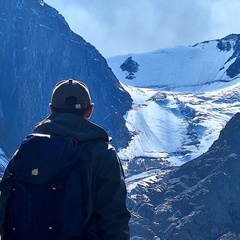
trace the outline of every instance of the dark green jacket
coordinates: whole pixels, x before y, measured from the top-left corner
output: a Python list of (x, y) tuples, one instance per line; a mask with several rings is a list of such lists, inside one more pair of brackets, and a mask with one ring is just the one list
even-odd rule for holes
[[(96, 239), (107, 240), (130, 240), (128, 223), (130, 218), (130, 214), (126, 207), (126, 188), (122, 168), (115, 150), (110, 144), (108, 135), (103, 129), (87, 120), (72, 114), (58, 114), (60, 113), (51, 115), (36, 126), (34, 133), (37, 133), (70, 137), (80, 143), (86, 143), (84, 147), (84, 151), (87, 157), (85, 160), (90, 176), (88, 183), (89, 195), (87, 210), (90, 221), (89, 231), (91, 234), (90, 240)], [(6, 199), (8, 198), (9, 194), (10, 184), (7, 183), (14, 166), (14, 156), (6, 169), (1, 185), (3, 186), (0, 201), (0, 222), (2, 225)]]

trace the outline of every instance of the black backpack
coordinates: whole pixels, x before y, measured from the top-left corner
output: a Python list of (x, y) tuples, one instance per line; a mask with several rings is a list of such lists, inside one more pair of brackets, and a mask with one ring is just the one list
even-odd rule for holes
[(88, 171), (84, 164), (82, 159), (83, 151), (81, 145), (68, 137), (52, 136), (48, 135), (32, 134), (26, 138), (19, 149), (14, 159), (15, 167), (13, 177), (12, 192), (6, 207), (6, 215), (4, 229), (4, 240), (10, 240), (14, 239), (21, 240), (49, 240), (84, 239), (86, 211)]

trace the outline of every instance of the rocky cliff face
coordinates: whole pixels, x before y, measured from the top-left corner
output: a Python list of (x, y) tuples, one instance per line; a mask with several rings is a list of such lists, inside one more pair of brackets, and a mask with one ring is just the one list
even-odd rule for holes
[(240, 195), (240, 149), (239, 145), (240, 127), (240, 114), (238, 113), (228, 122), (226, 126), (221, 132), (218, 140), (214, 142), (208, 152), (176, 169), (169, 171), (164, 176), (161, 172), (156, 176), (155, 181), (150, 181), (146, 184), (142, 183), (137, 186), (131, 193), (131, 200), (128, 201), (133, 213), (132, 224), (132, 236), (138, 236), (138, 239), (146, 239), (177, 240), (181, 239), (188, 240), (240, 240), (240, 207), (239, 203)]
[(49, 114), (48, 105), (52, 89), (56, 82), (63, 79), (72, 78), (81, 80), (87, 83), (92, 94), (92, 98), (95, 103), (95, 111), (91, 120), (104, 127), (113, 138), (113, 143), (115, 147), (122, 147), (126, 145), (130, 137), (129, 133), (125, 126), (123, 116), (131, 106), (131, 99), (128, 93), (124, 91), (104, 59), (96, 49), (79, 36), (72, 32), (62, 16), (57, 11), (41, 1), (37, 0), (2, 0), (0, 3), (0, 39), (1, 43), (0, 50), (0, 129), (1, 133), (0, 146), (10, 156), (16, 149), (26, 134), (32, 131), (35, 123), (45, 117)]

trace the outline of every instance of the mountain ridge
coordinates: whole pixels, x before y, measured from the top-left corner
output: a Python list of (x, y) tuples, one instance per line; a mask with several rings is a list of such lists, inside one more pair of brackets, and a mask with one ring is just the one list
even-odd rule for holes
[[(148, 53), (138, 54), (131, 54), (124, 56), (118, 56), (107, 59), (110, 66), (120, 81), (125, 84), (138, 87), (157, 87), (162, 89), (171, 90), (182, 88), (185, 86), (192, 86), (207, 85), (215, 81), (233, 81), (239, 74), (238, 68), (239, 64), (239, 44), (240, 34), (231, 34), (221, 39), (208, 41), (207, 41), (190, 46), (180, 46), (172, 48), (162, 49), (156, 50)], [(133, 78), (128, 80), (127, 76), (132, 72), (123, 71), (119, 68), (129, 57), (134, 62), (139, 65), (137, 72), (133, 73)], [(191, 71), (191, 65), (192, 65), (195, 72)], [(186, 82), (185, 78), (189, 78), (189, 82)], [(186, 85), (181, 84), (182, 80)], [(151, 62), (152, 66), (147, 64)], [(148, 81), (143, 80), (148, 78)], [(198, 66), (198, 71), (196, 68)]]

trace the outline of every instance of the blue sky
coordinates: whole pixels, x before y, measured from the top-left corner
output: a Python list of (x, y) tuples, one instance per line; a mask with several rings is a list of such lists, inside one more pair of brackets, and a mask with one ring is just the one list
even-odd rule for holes
[(104, 57), (108, 57), (133, 53), (141, 53), (163, 48), (173, 47), (179, 45), (192, 45), (199, 42), (221, 38), (232, 33), (240, 33), (240, 0), (138, 0), (43, 0), (48, 4), (58, 10), (65, 18), (72, 30), (96, 47)]

